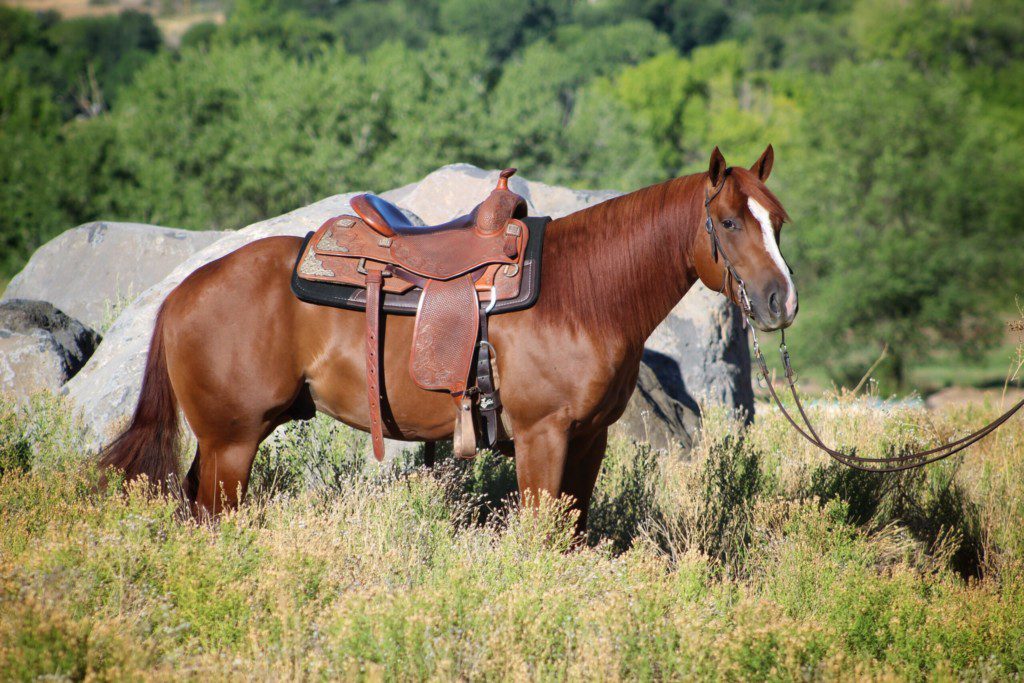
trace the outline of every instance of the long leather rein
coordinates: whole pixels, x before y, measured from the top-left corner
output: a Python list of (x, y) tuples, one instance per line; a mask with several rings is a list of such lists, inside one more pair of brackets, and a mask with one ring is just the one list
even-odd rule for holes
[[(785, 339), (785, 330), (781, 332), (780, 352), (785, 369), (786, 381), (804, 427), (799, 424), (785, 407), (776, 392), (753, 325), (748, 324), (752, 337), (753, 350), (762, 376), (773, 400), (785, 418), (802, 437), (840, 463), (861, 471), (888, 473), (898, 472), (927, 465), (949, 457), (966, 449), (986, 437), (1007, 421), (1024, 406), (1024, 398), (993, 421), (980, 429), (955, 441), (922, 451), (884, 457), (865, 457), (836, 450), (825, 444), (811, 423), (796, 390), (790, 356)], [(716, 263), (720, 253), (725, 270), (721, 292), (725, 294), (731, 279), (735, 284), (739, 304), (746, 318), (753, 319), (752, 307), (743, 282), (721, 245), (710, 212), (710, 205), (725, 185), (724, 180), (712, 195), (705, 191), (705, 227), (711, 242), (712, 255)]]

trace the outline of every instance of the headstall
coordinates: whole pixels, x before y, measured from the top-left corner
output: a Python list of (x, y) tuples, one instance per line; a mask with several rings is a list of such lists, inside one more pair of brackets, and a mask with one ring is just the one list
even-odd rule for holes
[[(888, 473), (898, 472), (924, 466), (949, 457), (973, 445), (993, 432), (1024, 406), (1024, 398), (986, 426), (968, 435), (946, 444), (923, 451), (885, 457), (865, 457), (836, 450), (825, 444), (809, 420), (795, 387), (795, 380), (785, 336), (785, 330), (781, 330), (780, 353), (784, 365), (786, 381), (804, 427), (799, 424), (785, 407), (776, 392), (753, 324), (747, 324), (751, 334), (754, 354), (762, 377), (774, 402), (788, 422), (802, 437), (840, 463), (861, 471)], [(710, 238), (712, 255), (716, 263), (721, 253), (725, 272), (720, 293), (725, 293), (731, 280), (735, 282), (738, 303), (743, 312), (745, 324), (747, 318), (753, 319), (753, 310), (742, 279), (738, 274), (723, 248), (716, 232), (710, 209), (711, 203), (723, 189), (725, 182), (724, 178), (721, 184), (712, 195), (705, 191), (705, 228)]]

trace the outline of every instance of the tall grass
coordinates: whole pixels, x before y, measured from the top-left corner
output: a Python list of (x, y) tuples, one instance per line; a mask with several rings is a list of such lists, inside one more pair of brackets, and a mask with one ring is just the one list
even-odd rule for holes
[[(869, 475), (839, 468), (792, 435), (778, 415), (764, 408), (748, 429), (722, 411), (707, 414), (702, 438), (688, 459), (671, 458), (625, 442), (611, 443), (594, 500), (587, 546), (574, 545), (571, 514), (559, 503), (547, 500), (537, 515), (516, 509), (512, 462), (493, 454), (465, 464), (445, 457), (429, 472), (415, 453), (383, 466), (366, 461), (364, 437), (322, 418), (288, 427), (260, 452), (247, 505), (211, 525), (182, 520), (177, 500), (151, 497), (141, 489), (96, 493), (94, 469), (82, 461), (76, 426), (56, 399), (41, 398), (27, 409), (0, 402), (0, 670), (4, 679), (64, 678), (431, 679), (621, 679), (1002, 678), (1020, 676), (1024, 667), (1024, 421), (1017, 419), (957, 460), (904, 475)], [(916, 445), (963, 431), (996, 414), (996, 407), (971, 407), (936, 414), (905, 407), (883, 411), (849, 398), (840, 411), (824, 405), (811, 409), (827, 440), (868, 453), (893, 445)]]

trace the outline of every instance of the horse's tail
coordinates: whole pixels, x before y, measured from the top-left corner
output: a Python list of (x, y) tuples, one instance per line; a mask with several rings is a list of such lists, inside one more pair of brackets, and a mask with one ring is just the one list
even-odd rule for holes
[(179, 454), (181, 447), (181, 433), (178, 407), (168, 374), (163, 330), (165, 313), (163, 305), (158, 313), (145, 367), (139, 400), (128, 428), (102, 451), (100, 458), (100, 467), (120, 469), (129, 482), (145, 475), (151, 483), (166, 492), (177, 484)]

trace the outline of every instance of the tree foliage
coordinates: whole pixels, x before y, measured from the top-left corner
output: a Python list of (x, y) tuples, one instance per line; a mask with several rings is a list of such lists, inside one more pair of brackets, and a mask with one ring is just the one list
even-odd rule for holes
[(838, 377), (863, 371), (865, 342), (871, 342), (867, 353), (876, 353), (883, 343), (890, 344), (897, 381), (907, 360), (922, 358), (937, 345), (977, 355), (982, 340), (995, 338), (993, 307), (1008, 302), (988, 294), (1010, 277), (1019, 285), (1022, 268), (1006, 257), (1023, 234), (1016, 226), (1024, 215), (1024, 201), (1008, 191), (993, 197), (996, 173), (1018, 187), (1024, 168), (1024, 150), (1018, 140), (1016, 155), (1008, 156), (981, 113), (979, 103), (959, 80), (928, 78), (901, 61), (867, 66), (841, 65), (815, 89), (814, 106), (806, 109), (799, 146), (793, 146), (794, 163), (779, 165), (786, 180), (791, 211), (799, 218), (792, 249), (805, 287), (830, 305), (810, 308), (803, 322), (817, 340), (805, 351), (821, 362), (834, 362)]
[(225, 25), (201, 24), (188, 31), (178, 49), (165, 48), (152, 18), (136, 12), (73, 20), (0, 7), (0, 276), (12, 274), (38, 244), (76, 223), (101, 217), (138, 220), (192, 228), (235, 228), (342, 190), (394, 188), (448, 162), (463, 161), (489, 167), (516, 165), (533, 178), (569, 185), (627, 190), (704, 167), (710, 148), (719, 144), (730, 161), (747, 164), (771, 141), (780, 158), (772, 183), (796, 220), (783, 234), (803, 295), (799, 337), (816, 340), (805, 350), (841, 379), (860, 373), (880, 343), (891, 345), (894, 372), (939, 350), (975, 354), (996, 337), (995, 314), (1024, 284), (1024, 267), (1016, 253), (1024, 234), (1024, 7), (1019, 0), (973, 0), (969, 3), (920, 0), (599, 0), (233, 0)]

